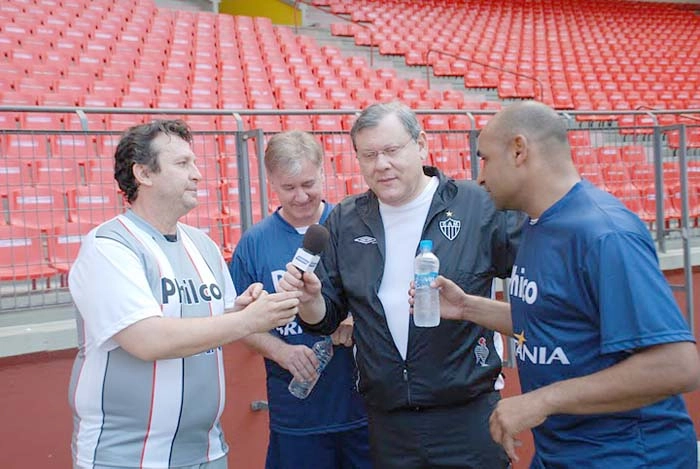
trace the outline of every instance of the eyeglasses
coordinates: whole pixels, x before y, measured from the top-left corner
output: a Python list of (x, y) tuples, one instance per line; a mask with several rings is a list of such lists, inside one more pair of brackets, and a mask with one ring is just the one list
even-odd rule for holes
[(399, 154), (410, 142), (414, 141), (413, 137), (408, 139), (405, 143), (401, 144), (390, 145), (383, 148), (379, 150), (373, 151), (366, 151), (358, 153), (358, 159), (363, 162), (374, 162), (380, 154), (382, 154), (391, 159)]

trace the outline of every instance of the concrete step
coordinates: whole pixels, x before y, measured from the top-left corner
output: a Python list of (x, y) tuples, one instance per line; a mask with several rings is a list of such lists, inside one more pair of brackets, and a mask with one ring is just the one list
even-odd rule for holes
[(191, 11), (214, 12), (215, 7), (213, 2), (210, 0), (155, 0), (155, 3), (158, 8), (177, 10)]
[[(330, 31), (330, 24), (343, 22), (343, 18), (349, 21), (349, 15), (339, 17), (326, 11), (321, 7), (314, 7), (303, 4), (302, 15), (302, 26), (296, 29), (298, 33), (316, 38), (319, 45), (325, 45), (337, 47), (344, 56), (357, 56), (365, 58), (374, 69), (383, 68), (391, 68), (396, 69), (399, 77), (406, 79), (416, 78), (427, 80), (429, 67), (419, 66), (410, 66), (406, 65), (404, 56), (398, 56), (381, 55), (375, 46), (371, 56), (369, 46), (355, 46), (354, 38), (333, 36)], [(500, 101), (495, 89), (465, 89), (462, 77), (434, 77), (431, 70), (429, 80), (431, 88), (442, 90), (448, 89), (461, 91), (467, 100), (475, 100)]]

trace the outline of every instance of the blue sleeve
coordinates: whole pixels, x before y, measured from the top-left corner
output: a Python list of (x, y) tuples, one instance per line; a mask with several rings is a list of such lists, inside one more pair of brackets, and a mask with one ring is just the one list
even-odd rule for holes
[(248, 237), (244, 236), (237, 245), (229, 265), (229, 270), (237, 292), (240, 294), (251, 284), (259, 280), (255, 278), (255, 270), (252, 261), (255, 257), (251, 252), (251, 243)]
[(601, 353), (610, 353), (647, 347), (660, 344), (685, 341), (695, 341), (672, 293), (667, 281), (659, 267), (655, 249), (650, 239), (645, 239), (642, 235), (626, 232), (608, 234), (599, 238), (585, 258), (586, 269), (590, 275), (591, 287), (597, 297), (601, 336)]

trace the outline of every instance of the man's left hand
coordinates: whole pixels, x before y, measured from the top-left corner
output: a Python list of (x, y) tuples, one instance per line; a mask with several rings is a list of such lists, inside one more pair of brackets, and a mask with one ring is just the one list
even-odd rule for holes
[(353, 345), (352, 332), (353, 334), (354, 322), (352, 316), (348, 316), (345, 320), (343, 320), (335, 331), (330, 336), (334, 345), (341, 345), (346, 347), (350, 347)]
[(522, 441), (515, 437), (519, 433), (537, 426), (544, 422), (547, 416), (542, 402), (535, 393), (533, 392), (503, 399), (498, 403), (489, 420), (490, 433), (494, 441), (502, 445), (508, 456), (513, 461), (518, 461), (519, 459), (516, 453), (516, 448), (522, 445)]

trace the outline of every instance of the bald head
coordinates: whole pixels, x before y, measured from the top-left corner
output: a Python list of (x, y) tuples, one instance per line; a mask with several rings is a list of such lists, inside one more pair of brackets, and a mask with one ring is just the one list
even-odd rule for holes
[(523, 210), (535, 219), (546, 209), (568, 192), (580, 179), (572, 160), (567, 135), (567, 127), (565, 121), (551, 108), (539, 102), (527, 101), (511, 105), (496, 114), (488, 123), (479, 136), (478, 149), (482, 162), (482, 168), (477, 179), (489, 192), (497, 207)]
[[(528, 144), (548, 148), (548, 151), (543, 153), (552, 156), (561, 156), (557, 149), (568, 149), (567, 128), (566, 121), (551, 108), (539, 102), (533, 101), (526, 101), (510, 105), (502, 110), (491, 119), (483, 131), (495, 135), (505, 143), (510, 142), (520, 134), (527, 139)], [(570, 157), (569, 150), (563, 153)]]

